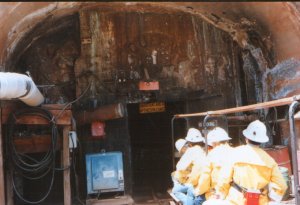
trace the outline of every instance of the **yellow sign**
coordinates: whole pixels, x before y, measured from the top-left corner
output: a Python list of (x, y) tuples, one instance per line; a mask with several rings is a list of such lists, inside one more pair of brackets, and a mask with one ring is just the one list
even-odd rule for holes
[(163, 102), (155, 102), (153, 103), (142, 103), (139, 105), (139, 109), (140, 113), (147, 113), (160, 112), (164, 112), (165, 110), (165, 103)]

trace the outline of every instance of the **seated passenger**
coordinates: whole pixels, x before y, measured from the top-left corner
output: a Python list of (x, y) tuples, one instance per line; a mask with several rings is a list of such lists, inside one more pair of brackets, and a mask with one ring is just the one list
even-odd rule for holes
[(173, 191), (174, 195), (185, 205), (201, 205), (205, 198), (204, 194), (207, 190), (202, 191), (197, 193), (197, 195), (194, 194), (194, 188), (197, 186), (200, 175), (201, 169), (204, 163), (208, 163), (207, 162), (205, 154), (203, 148), (199, 145), (204, 142), (204, 138), (202, 136), (200, 131), (194, 128), (190, 128), (187, 135), (185, 139), (187, 142), (189, 147), (180, 159), (176, 166), (176, 173), (188, 173), (184, 183), (179, 187), (185, 192), (175, 192), (179, 190), (174, 190), (175, 186), (174, 185)]
[[(187, 192), (187, 187), (184, 185), (187, 180), (187, 176), (191, 171), (190, 167), (185, 170), (176, 170), (171, 174), (173, 183), (174, 185), (171, 192), (175, 194), (175, 196), (181, 193), (186, 194)], [(187, 141), (184, 139), (179, 139), (175, 142), (175, 146), (177, 150), (181, 156), (184, 154), (188, 147)], [(179, 193), (176, 192), (181, 192)]]
[(258, 120), (256, 120), (248, 125), (248, 127), (243, 132), (247, 144), (234, 148), (232, 161), (224, 166), (220, 172), (220, 176), (216, 188), (216, 194), (214, 198), (226, 199), (222, 203), (217, 203), (215, 199), (209, 200), (205, 202), (205, 205), (212, 204), (250, 205), (267, 205), (269, 201), (280, 202), (287, 188), (286, 182), (285, 182), (276, 162), (264, 150), (259, 147), (260, 144), (268, 141), (269, 139), (267, 135), (266, 128), (264, 124)]
[(228, 141), (232, 139), (230, 138), (225, 130), (219, 127), (216, 127), (208, 133), (207, 137), (207, 141), (208, 145), (212, 147), (211, 151), (208, 154), (209, 168), (211, 185), (210, 183), (210, 189), (205, 195), (207, 200), (211, 198), (215, 193), (215, 186), (217, 185), (218, 179), (220, 172), (221, 169), (224, 164), (228, 164), (228, 160), (231, 159), (231, 156), (233, 149), (228, 143)]

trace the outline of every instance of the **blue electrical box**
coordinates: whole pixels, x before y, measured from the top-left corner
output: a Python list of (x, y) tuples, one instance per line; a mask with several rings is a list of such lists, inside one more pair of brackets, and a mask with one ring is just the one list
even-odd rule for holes
[(88, 154), (86, 156), (86, 163), (87, 185), (87, 193), (92, 194), (102, 192), (111, 192), (124, 191), (124, 184), (123, 167), (122, 152), (108, 152), (104, 153)]

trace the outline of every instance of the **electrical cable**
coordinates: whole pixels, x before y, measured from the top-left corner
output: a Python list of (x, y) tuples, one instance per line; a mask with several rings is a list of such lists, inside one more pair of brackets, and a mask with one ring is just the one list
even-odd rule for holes
[[(7, 146), (9, 146), (7, 150), (7, 155), (9, 158), (8, 162), (11, 163), (13, 169), (12, 172), (13, 173), (12, 182), (13, 188), (16, 194), (20, 199), (26, 203), (31, 204), (38, 204), (45, 200), (48, 197), (53, 186), (55, 175), (55, 161), (57, 140), (58, 132), (56, 123), (53, 120), (53, 116), (50, 112), (46, 110), (41, 108), (36, 107), (34, 108), (28, 108), (16, 111), (10, 114), (8, 121)], [(51, 129), (51, 145), (49, 149), (46, 153), (41, 160), (37, 160), (25, 154), (18, 153), (16, 147), (14, 143), (14, 134), (16, 126), (16, 119), (20, 116), (25, 116), (28, 115), (36, 115), (40, 116), (49, 121)], [(48, 174), (52, 170), (50, 184), (46, 192), (39, 200), (33, 201), (26, 200), (18, 190), (15, 183), (15, 176), (16, 172), (28, 179), (40, 179)]]
[[(272, 113), (270, 109), (269, 111), (265, 117), (264, 119), (265, 123), (266, 126), (268, 131), (269, 131), (270, 136), (268, 137), (270, 137), (271, 145), (274, 145), (274, 138), (276, 134), (276, 133), (275, 129), (279, 127), (276, 126), (278, 125), (277, 121), (278, 117), (278, 115), (276, 107), (273, 107), (274, 114), (273, 116), (271, 115)], [(274, 119), (271, 118), (273, 117)]]
[[(80, 197), (79, 196), (79, 190), (78, 175), (76, 171), (76, 159), (75, 150), (76, 149), (72, 149), (72, 155), (73, 169), (75, 181), (75, 198), (81, 205), (85, 205), (85, 203), (81, 201)], [(76, 134), (77, 149), (81, 158), (82, 158), (82, 154), (80, 141), (79, 140)], [(72, 130), (76, 131), (77, 130), (77, 126), (76, 121), (74, 117), (71, 118), (72, 124)], [(73, 138), (71, 136), (72, 147), (74, 148), (75, 143), (74, 142)]]
[[(52, 117), (52, 121), (53, 120), (55, 121), (59, 119), (62, 114), (66, 109), (67, 107), (76, 102), (84, 96), (87, 92), (91, 85), (91, 83), (89, 83), (89, 84), (82, 94), (79, 97), (72, 101), (66, 104), (62, 109), (57, 115)], [(71, 165), (67, 166), (69, 167), (58, 168), (54, 168), (58, 171), (63, 171), (71, 168)], [(73, 121), (74, 121), (73, 117), (72, 120)]]
[[(91, 83), (89, 83), (89, 84), (82, 94), (79, 97), (72, 101), (66, 104), (62, 109), (56, 116), (52, 116), (51, 122), (52, 120), (55, 121), (60, 118), (63, 113), (66, 109), (67, 107), (76, 102), (84, 96), (87, 92), (91, 85)], [(55, 170), (59, 171), (63, 171), (71, 168), (71, 164), (70, 166), (61, 168), (55, 168)]]
[[(6, 136), (7, 138), (7, 155), (9, 158), (8, 162), (12, 164), (13, 169), (12, 174), (13, 172), (12, 182), (13, 188), (16, 194), (20, 199), (26, 203), (31, 204), (38, 204), (45, 200), (49, 195), (53, 186), (55, 175), (55, 171), (62, 171), (68, 169), (70, 169), (72, 165), (65, 168), (55, 168), (55, 161), (57, 141), (58, 132), (56, 122), (56, 120), (60, 117), (67, 107), (76, 102), (84, 96), (87, 92), (91, 84), (91, 82), (85, 90), (79, 97), (72, 101), (66, 104), (58, 115), (54, 116), (53, 117), (52, 113), (42, 108), (34, 107), (28, 108), (11, 113), (8, 119), (8, 132)], [(16, 121), (19, 116), (23, 116), (28, 115), (40, 116), (50, 122), (52, 135), (51, 136), (51, 146), (41, 160), (37, 160), (27, 155), (22, 153), (18, 153), (14, 143), (13, 137), (14, 135)], [(51, 181), (47, 191), (44, 196), (40, 199), (36, 201), (30, 201), (24, 198), (20, 192), (17, 189), (14, 178), (15, 178), (15, 170), (22, 176), (27, 179), (35, 180), (40, 179), (47, 175), (52, 170)], [(73, 159), (75, 158), (73, 152)], [(31, 176), (35, 174), (35, 177)], [(74, 146), (74, 142), (72, 141), (72, 142)], [(80, 203), (82, 203), (79, 198)]]
[[(75, 190), (76, 188), (75, 193), (76, 193), (75, 198), (81, 205), (86, 205), (80, 200), (79, 195), (79, 190), (78, 188), (79, 186), (77, 178), (78, 175), (76, 171), (76, 164), (75, 153), (73, 152), (75, 152), (73, 149), (72, 155), (73, 169), (75, 181)], [(72, 137), (71, 138), (72, 146), (74, 149), (74, 142)], [(75, 140), (79, 142), (79, 140), (77, 139)]]
[(79, 97), (72, 101), (66, 104), (63, 108), (60, 113), (55, 116), (53, 116), (53, 120), (55, 121), (56, 120), (60, 117), (67, 107), (78, 101), (80, 99), (86, 94), (91, 85), (91, 82), (90, 82), (86, 89), (84, 91)]

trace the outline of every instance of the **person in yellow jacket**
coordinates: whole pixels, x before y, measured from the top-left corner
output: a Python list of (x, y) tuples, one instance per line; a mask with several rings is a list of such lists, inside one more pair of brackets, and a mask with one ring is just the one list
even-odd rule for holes
[[(173, 173), (172, 171), (171, 177), (172, 175), (172, 180), (174, 184), (172, 191), (174, 193), (180, 191), (181, 191), (182, 187), (181, 185), (185, 183), (187, 180), (188, 175), (191, 171), (190, 167), (185, 170), (178, 170), (176, 169)], [(181, 138), (175, 142), (175, 146), (180, 156), (182, 156), (188, 148), (188, 144), (186, 140)]]
[(266, 205), (271, 201), (280, 202), (287, 188), (286, 182), (285, 182), (276, 162), (263, 150), (258, 146), (262, 143), (269, 141), (266, 130), (266, 126), (261, 121), (257, 120), (250, 123), (247, 128), (243, 131), (243, 135), (245, 136), (247, 144), (234, 149), (232, 161), (221, 170), (219, 180), (216, 187), (216, 193), (215, 198), (225, 199), (223, 203), (217, 203), (215, 202), (211, 203), (208, 202), (204, 205), (211, 204), (252, 205)]
[[(176, 192), (176, 187), (174, 182), (173, 192), (176, 197), (185, 205), (201, 205), (204, 200), (204, 193), (208, 190), (204, 190), (204, 192), (197, 195), (194, 195), (194, 187), (196, 186), (199, 179), (201, 167), (203, 167), (202, 164), (207, 162), (204, 150), (199, 144), (203, 143), (204, 139), (200, 131), (194, 128), (190, 128), (185, 139), (187, 142), (189, 147), (182, 156), (178, 162), (176, 166), (176, 173), (180, 173), (181, 178), (184, 174), (183, 173), (187, 174), (186, 176), (180, 185), (180, 192)], [(175, 177), (175, 173), (173, 176)], [(179, 178), (178, 176), (175, 178)]]
[(207, 168), (206, 169), (210, 176), (210, 189), (205, 195), (206, 199), (209, 200), (215, 193), (215, 188), (218, 182), (220, 171), (223, 166), (228, 163), (232, 156), (231, 156), (234, 148), (231, 147), (228, 143), (228, 141), (232, 139), (228, 136), (228, 134), (224, 129), (219, 127), (216, 127), (210, 131), (207, 135), (207, 141), (208, 145), (212, 147), (211, 151), (208, 154), (208, 158), (209, 164)]

